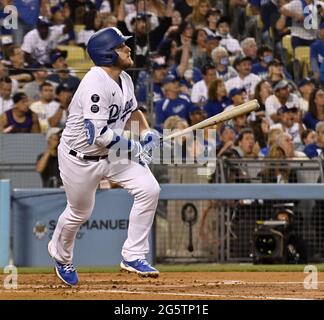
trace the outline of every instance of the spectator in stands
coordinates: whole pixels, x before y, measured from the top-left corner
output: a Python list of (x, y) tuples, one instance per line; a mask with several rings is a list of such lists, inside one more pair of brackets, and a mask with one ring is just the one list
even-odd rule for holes
[(260, 78), (265, 79), (268, 75), (268, 65), (273, 59), (273, 51), (269, 46), (265, 45), (264, 45), (257, 49), (257, 56), (258, 62), (253, 64), (251, 72), (259, 76)]
[(57, 29), (58, 31), (65, 25), (70, 26), (68, 32), (64, 33), (58, 40), (58, 44), (65, 45), (74, 45), (76, 36), (74, 30), (71, 26), (73, 25), (73, 20), (72, 22), (71, 17), (70, 10), (66, 10), (66, 8), (63, 3), (60, 3), (60, 2), (50, 8), (51, 17), (51, 21), (53, 25), (52, 29)]
[(194, 84), (192, 88), (191, 97), (191, 102), (199, 106), (203, 106), (206, 102), (208, 98), (208, 87), (211, 83), (212, 81), (216, 79), (215, 65), (211, 64), (206, 64), (208, 65), (204, 65), (202, 69), (203, 79)]
[(228, 96), (232, 103), (228, 106), (227, 105), (226, 109), (232, 109), (232, 108), (244, 103), (245, 100), (246, 102), (246, 90), (244, 87), (240, 87), (238, 88), (232, 88), (229, 92)]
[(161, 100), (155, 104), (156, 120), (156, 129), (162, 132), (164, 122), (168, 117), (173, 115), (177, 115), (186, 120), (189, 118), (189, 112), (192, 106), (190, 100), (179, 97), (180, 87), (179, 81), (174, 75), (170, 74), (165, 77), (166, 78), (162, 81), (163, 85), (163, 89), (165, 97)]
[(165, 77), (167, 73), (167, 65), (164, 57), (160, 57), (158, 56), (152, 59), (152, 66), (153, 72), (151, 76), (147, 71), (140, 71), (137, 81), (136, 86), (136, 96), (138, 103), (142, 106), (146, 106), (148, 102), (148, 95), (150, 83), (151, 79), (153, 82), (153, 103), (155, 103), (163, 98), (164, 96), (162, 89), (162, 81)]
[[(0, 81), (6, 77), (8, 77), (8, 69), (5, 65), (3, 60), (0, 60)], [(11, 94), (13, 94), (17, 92), (18, 90), (19, 84), (18, 86), (18, 81), (14, 79), (10, 79), (12, 80), (12, 87)]]
[(266, 79), (262, 80), (256, 85), (255, 90), (254, 98), (258, 100), (260, 107), (256, 113), (256, 117), (259, 118), (265, 117), (265, 102), (268, 97), (272, 94), (272, 88), (270, 84)]
[(251, 58), (252, 64), (254, 64), (258, 62), (257, 51), (258, 49), (257, 44), (254, 38), (250, 37), (248, 37), (241, 41), (241, 45), (240, 43), (243, 53), (243, 55)]
[(251, 57), (246, 56), (244, 57), (240, 57), (236, 58), (234, 62), (234, 66), (238, 73), (238, 77), (232, 78), (225, 82), (227, 92), (230, 92), (231, 89), (236, 88), (244, 87), (246, 90), (248, 99), (253, 99), (256, 85), (261, 81), (260, 77), (252, 73), (251, 74), (252, 61)]
[(271, 85), (273, 88), (279, 81), (283, 80), (287, 80), (288, 81), (290, 85), (295, 86), (295, 82), (291, 81), (292, 77), (284, 67), (283, 63), (279, 60), (277, 59), (273, 59), (268, 65), (268, 75), (266, 79)]
[(208, 13), (210, 9), (210, 4), (209, 0), (198, 0), (194, 6), (193, 5), (193, 9), (192, 14), (191, 14), (186, 17), (186, 20), (190, 22), (198, 28), (202, 28), (206, 26), (207, 18)]
[(194, 66), (200, 69), (202, 69), (204, 65), (213, 64), (212, 54), (211, 56), (211, 54), (214, 49), (219, 46), (221, 37), (218, 35), (214, 36), (212, 35), (208, 35), (206, 38), (206, 52), (197, 57), (194, 61)]
[(23, 84), (31, 81), (32, 80), (32, 76), (30, 71), (25, 68), (29, 68), (27, 63), (25, 63), (24, 54), (19, 45), (12, 45), (8, 48), (8, 52), (10, 63), (8, 66), (9, 70), (9, 76), (13, 79), (17, 80), (20, 84)]
[(306, 113), (309, 109), (309, 102), (310, 96), (313, 91), (315, 88), (315, 86), (313, 80), (309, 78), (303, 78), (298, 84), (298, 88), (301, 96), (300, 99), (300, 107), (303, 113)]
[(220, 129), (220, 143), (217, 145), (216, 152), (217, 157), (222, 157), (224, 156), (230, 158), (232, 157), (233, 150), (232, 150), (236, 138), (236, 134), (234, 128), (230, 125), (226, 124), (228, 125), (222, 125)]
[(307, 144), (304, 149), (304, 153), (310, 158), (312, 158), (324, 155), (324, 121), (321, 121), (316, 124), (316, 132), (315, 143)]
[(193, 10), (193, 6), (196, 4), (196, 0), (174, 0), (174, 10), (177, 10), (181, 15), (183, 20), (189, 15), (191, 14)]
[(194, 125), (206, 119), (207, 119), (208, 116), (205, 110), (202, 108), (198, 106), (194, 106), (190, 109), (189, 114), (188, 122), (190, 126)]
[[(263, 157), (267, 156), (272, 145), (276, 143), (278, 136), (283, 132), (281, 128), (272, 128), (274, 129), (269, 129), (269, 131), (267, 137), (267, 143), (266, 147), (262, 148), (261, 149), (259, 154), (262, 158)], [(269, 127), (269, 124), (268, 125)]]
[[(315, 41), (316, 37), (316, 27), (313, 27), (312, 25), (314, 18), (310, 17), (311, 14), (309, 9), (304, 9), (309, 5), (313, 5), (313, 0), (302, 0), (304, 1), (297, 0), (293, 0), (280, 8), (280, 13), (287, 17), (292, 17), (291, 36), (291, 42), (293, 49), (300, 46), (310, 46)], [(320, 1), (316, 2), (318, 6), (318, 14), (317, 21), (321, 21), (321, 15), (324, 7), (324, 3)]]
[(12, 81), (9, 77), (5, 77), (1, 79), (0, 80), (0, 114), (12, 108), (13, 104), (13, 100), (11, 99), (12, 91)]
[(54, 128), (55, 127), (64, 129), (68, 114), (68, 108), (70, 103), (72, 99), (72, 90), (67, 86), (61, 85), (56, 88), (56, 100), (59, 104), (59, 105), (56, 110), (54, 108), (50, 110), (50, 112), (48, 115), (48, 122), (50, 126), (50, 127)]
[(320, 67), (324, 60), (324, 22), (322, 22), (319, 27), (318, 34), (318, 40), (317, 40), (313, 43), (312, 44), (310, 48), (310, 59), (311, 67), (315, 79), (319, 79), (320, 71)]
[(80, 82), (80, 79), (75, 76), (71, 74), (71, 70), (68, 66), (66, 59), (67, 57), (67, 51), (56, 49), (51, 52), (50, 59), (53, 69), (53, 73), (48, 76), (47, 80), (57, 86), (59, 85), (63, 85), (68, 86), (74, 93), (76, 90)]
[(47, 68), (43, 65), (38, 63), (34, 63), (31, 67), (33, 71), (32, 70), (32, 74), (35, 80), (26, 84), (25, 85), (23, 89), (26, 94), (31, 102), (32, 102), (36, 101), (40, 99), (40, 87), (46, 80), (48, 75)]
[(303, 118), (303, 123), (305, 124), (306, 128), (309, 128), (315, 130), (316, 124), (320, 121), (324, 121), (324, 90), (320, 88), (315, 88), (311, 94), (310, 96), (309, 103), (309, 108), (307, 112), (305, 114)]
[(48, 118), (53, 115), (59, 106), (58, 102), (54, 100), (54, 88), (52, 84), (48, 82), (44, 82), (40, 87), (40, 100), (35, 102), (31, 104), (30, 109), (38, 115), (42, 133), (47, 133), (49, 126)]
[(100, 29), (101, 25), (101, 20), (99, 19), (100, 17), (98, 12), (94, 11), (90, 11), (85, 13), (84, 18), (84, 22), (85, 28), (78, 33), (77, 38), (77, 44), (84, 48), (86, 47), (88, 42), (90, 38), (96, 31)]
[(249, 124), (252, 129), (254, 133), (255, 139), (259, 146), (261, 150), (260, 151), (259, 156), (262, 156), (262, 150), (267, 147), (267, 142), (268, 136), (270, 129), (269, 123), (265, 117), (259, 118), (261, 117), (257, 117), (256, 120), (250, 122)]
[(219, 78), (217, 78), (211, 82), (208, 88), (208, 98), (207, 102), (203, 107), (204, 109), (207, 113), (208, 117), (210, 117), (224, 111), (224, 109), (232, 103), (232, 102), (227, 96), (225, 85), (223, 80)]
[(29, 104), (28, 97), (23, 93), (16, 93), (13, 97), (14, 106), (10, 109), (0, 115), (0, 132), (5, 133), (40, 133), (40, 126), (37, 115), (29, 109)]
[[(300, 116), (296, 116), (296, 113), (301, 112), (296, 107), (288, 108), (287, 106), (283, 106), (278, 109), (277, 113), (279, 117), (279, 119), (278, 123), (272, 125), (270, 128), (281, 128), (283, 132), (284, 132), (288, 133), (291, 137), (293, 141), (295, 149), (298, 149), (302, 144), (301, 136), (305, 128), (302, 122), (301, 123), (301, 118)], [(300, 119), (297, 122), (296, 119)]]
[(308, 145), (309, 144), (314, 144), (316, 141), (316, 132), (314, 130), (310, 129), (305, 129), (301, 136), (302, 142), (304, 146)]
[(117, 26), (118, 21), (116, 16), (114, 14), (110, 13), (111, 14), (106, 14), (102, 16), (102, 28), (114, 27), (118, 27)]
[(239, 158), (256, 158), (258, 157), (259, 149), (255, 141), (254, 133), (253, 132), (251, 128), (243, 128), (239, 133), (235, 143), (235, 147), (232, 148), (237, 152)]
[(36, 28), (32, 30), (25, 35), (23, 43), (21, 48), (24, 52), (26, 62), (30, 64), (37, 62), (46, 64), (50, 62), (50, 57), (49, 55), (51, 50), (57, 47), (59, 39), (62, 35), (69, 32), (73, 26), (71, 25), (63, 25), (59, 28), (55, 27), (50, 27), (50, 23), (47, 18), (43, 17), (39, 17), (38, 19)]
[(219, 18), (220, 18), (222, 14), (222, 10), (218, 8), (211, 8), (208, 12), (206, 18), (207, 22), (205, 23), (207, 24), (203, 29), (206, 31), (207, 35), (217, 36), (217, 22)]
[(278, 135), (274, 144), (275, 144), (283, 149), (287, 158), (304, 158), (306, 157), (304, 153), (300, 151), (295, 150), (292, 138), (289, 133), (280, 131), (282, 132)]
[(230, 22), (228, 18), (229, 17), (223, 16), (218, 19), (217, 24), (217, 34), (222, 37), (221, 38), (220, 45), (226, 48), (227, 51), (232, 55), (239, 55), (242, 51), (241, 47), (239, 43), (236, 39), (231, 36), (230, 31)]
[[(267, 164), (266, 168), (257, 174), (261, 179), (262, 183), (297, 183), (297, 175), (295, 170), (292, 170), (284, 163), (275, 162)], [(270, 149), (267, 158), (277, 160), (282, 159), (286, 159), (287, 157), (285, 150), (281, 147), (276, 144), (273, 144)]]
[(265, 105), (266, 109), (266, 115), (269, 121), (270, 125), (279, 122), (280, 118), (277, 112), (282, 106), (286, 106), (288, 108), (292, 108), (294, 107), (300, 110), (299, 100), (296, 95), (289, 92), (288, 81), (282, 80), (275, 85), (273, 89), (274, 93), (266, 99)]
[(206, 42), (207, 34), (205, 30), (203, 29), (196, 29), (194, 32), (192, 40), (192, 49), (191, 47), (192, 55), (192, 59), (196, 60), (199, 57), (205, 54), (206, 50)]
[(223, 79), (225, 82), (230, 79), (238, 76), (238, 74), (236, 70), (230, 65), (229, 56), (228, 52), (227, 51), (224, 47), (219, 46), (214, 49), (213, 50), (211, 54), (213, 62), (216, 68), (216, 77), (219, 78)]
[(61, 181), (58, 165), (57, 148), (59, 144), (61, 132), (62, 130), (58, 128), (51, 128), (47, 134), (47, 150), (41, 154), (37, 158), (36, 166), (36, 170), (41, 176), (42, 180), (42, 184), (44, 188), (57, 188), (62, 186), (62, 179)]

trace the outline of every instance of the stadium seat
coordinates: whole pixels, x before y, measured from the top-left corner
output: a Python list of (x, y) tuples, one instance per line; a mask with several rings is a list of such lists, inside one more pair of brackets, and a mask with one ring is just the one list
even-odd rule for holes
[(78, 61), (86, 59), (85, 58), (85, 54), (84, 49), (78, 46), (68, 45), (61, 45), (57, 47), (61, 50), (65, 50), (68, 52), (67, 59), (66, 59), (70, 66), (70, 62), (78, 60)]
[(302, 71), (302, 76), (305, 77), (307, 76), (310, 69), (309, 67), (310, 59), (310, 47), (306, 46), (300, 46), (295, 49), (295, 60), (299, 61), (301, 65)]
[(282, 42), (283, 48), (284, 48), (288, 51), (287, 52), (290, 56), (291, 58), (293, 55), (293, 49), (291, 43), (291, 35), (286, 35), (282, 38)]
[(75, 70), (76, 74), (79, 79), (82, 79), (83, 77), (89, 70), (94, 65), (91, 60), (74, 60), (73, 62), (72, 60), (69, 64), (70, 67)]
[(76, 34), (77, 35), (78, 35), (80, 31), (85, 29), (85, 25), (81, 24), (78, 24), (74, 25), (74, 31)]

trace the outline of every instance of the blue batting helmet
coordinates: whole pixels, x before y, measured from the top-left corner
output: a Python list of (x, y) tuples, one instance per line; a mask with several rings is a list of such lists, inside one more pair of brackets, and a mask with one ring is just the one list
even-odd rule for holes
[(118, 54), (113, 50), (117, 47), (123, 43), (127, 40), (133, 36), (124, 36), (119, 29), (113, 27), (105, 28), (98, 31), (90, 37), (87, 47), (87, 50), (90, 57), (94, 64), (98, 66), (109, 66), (113, 65), (117, 62)]

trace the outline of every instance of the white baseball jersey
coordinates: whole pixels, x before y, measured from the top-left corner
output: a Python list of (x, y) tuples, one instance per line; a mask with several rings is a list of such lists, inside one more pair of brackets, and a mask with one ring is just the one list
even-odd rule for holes
[(134, 93), (134, 87), (130, 76), (124, 70), (120, 75), (121, 87), (101, 68), (96, 66), (91, 68), (89, 72), (85, 75), (73, 97), (69, 107), (69, 114), (65, 128), (62, 137), (63, 142), (70, 148), (85, 155), (104, 155), (109, 152), (105, 147), (101, 147), (94, 144), (90, 145), (88, 142), (87, 131), (84, 125), (84, 119), (104, 120), (107, 121), (108, 128), (121, 133), (123, 130), (127, 121), (131, 115), (131, 113), (137, 109), (137, 102)]
[(244, 87), (246, 89), (248, 96), (253, 96), (255, 92), (255, 88), (257, 84), (261, 81), (260, 77), (252, 73), (251, 73), (245, 77), (243, 79), (239, 76), (232, 78), (225, 82), (225, 86), (228, 93), (229, 93), (231, 89)]
[(206, 84), (205, 80), (200, 80), (202, 81), (199, 81), (193, 85), (191, 95), (191, 99), (192, 103), (197, 104), (202, 104), (206, 102), (208, 98), (208, 88)]

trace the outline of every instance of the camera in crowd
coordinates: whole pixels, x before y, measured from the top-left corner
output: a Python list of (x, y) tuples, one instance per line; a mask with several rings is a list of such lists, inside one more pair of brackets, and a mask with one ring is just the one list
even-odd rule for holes
[(275, 212), (273, 220), (257, 221), (257, 225), (253, 237), (253, 264), (292, 264), (307, 263), (305, 244), (303, 240), (299, 238), (296, 232), (294, 222), (295, 214), (291, 209), (294, 204), (286, 204), (274, 205), (277, 209)]

